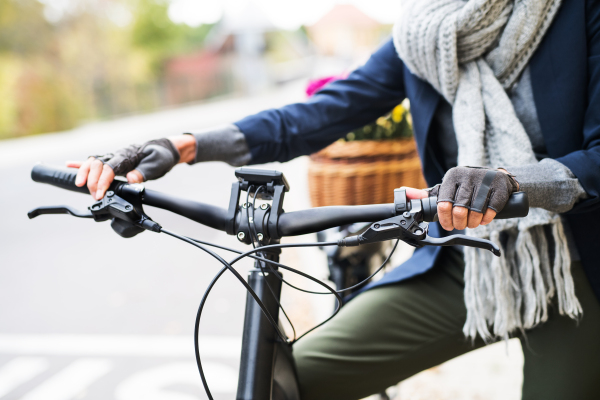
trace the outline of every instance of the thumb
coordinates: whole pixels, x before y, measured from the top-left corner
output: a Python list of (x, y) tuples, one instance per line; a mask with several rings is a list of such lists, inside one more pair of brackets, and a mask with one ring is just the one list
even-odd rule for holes
[(66, 166), (70, 168), (80, 168), (83, 164), (83, 162), (81, 161), (66, 161)]
[(126, 176), (128, 183), (140, 183), (144, 182), (144, 178), (142, 174), (137, 170), (133, 169), (135, 170), (130, 171)]
[(429, 193), (427, 191), (419, 189), (406, 187), (401, 187), (401, 189), (405, 189), (406, 191), (407, 199), (409, 200), (426, 198), (429, 197)]

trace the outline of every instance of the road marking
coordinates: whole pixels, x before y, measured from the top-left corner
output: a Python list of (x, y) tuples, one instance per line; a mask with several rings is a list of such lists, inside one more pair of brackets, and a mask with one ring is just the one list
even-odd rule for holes
[[(167, 389), (176, 385), (188, 385), (196, 387), (204, 394), (204, 390), (195, 363), (191, 362), (168, 363), (161, 366), (136, 373), (124, 381), (116, 388), (115, 394), (116, 400), (197, 400), (197, 395), (188, 394)], [(237, 372), (234, 368), (220, 363), (208, 362), (202, 364), (212, 393), (235, 393), (237, 385)]]
[(81, 359), (74, 362), (53, 376), (24, 396), (21, 400), (70, 400), (80, 395), (85, 389), (99, 378), (103, 376), (111, 370), (112, 363), (108, 360), (104, 359)]
[(48, 362), (45, 358), (31, 357), (19, 357), (11, 360), (0, 368), (0, 398), (1, 398), (22, 384), (30, 380), (48, 368)]
[[(42, 355), (101, 356), (105, 357), (114, 356), (172, 357), (194, 357), (193, 339), (189, 336), (155, 336), (121, 335), (60, 335), (56, 334), (40, 335), (0, 334), (0, 354), (35, 355)], [(200, 350), (202, 357), (225, 358), (239, 359), (241, 352), (241, 339), (233, 337), (204, 336), (199, 339)]]

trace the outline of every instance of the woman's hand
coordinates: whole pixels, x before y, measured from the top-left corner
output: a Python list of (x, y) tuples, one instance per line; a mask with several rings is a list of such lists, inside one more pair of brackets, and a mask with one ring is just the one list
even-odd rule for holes
[(438, 216), (440, 224), (444, 229), (450, 231), (454, 229), (463, 230), (467, 228), (467, 227), (472, 229), (477, 227), (480, 225), (487, 225), (494, 219), (497, 213), (493, 210), (489, 208), (483, 213), (470, 210), (464, 207), (454, 207), (451, 202), (444, 201), (438, 203)]
[(177, 163), (189, 162), (194, 160), (196, 153), (196, 141), (192, 135), (181, 135), (165, 139), (153, 140), (140, 145), (134, 145), (118, 150), (113, 154), (96, 157), (89, 157), (85, 162), (77, 161), (70, 161), (66, 163), (68, 167), (79, 168), (75, 183), (79, 187), (85, 186), (86, 182), (91, 195), (97, 200), (102, 199), (116, 175), (126, 176), (128, 183), (140, 183), (146, 180), (157, 179), (165, 175)]
[(519, 189), (518, 183), (510, 173), (503, 169), (498, 170), (474, 167), (456, 167), (449, 170), (444, 177), (442, 184), (435, 186), (430, 195), (438, 197), (438, 216), (441, 226), (446, 230), (450, 231), (454, 229), (462, 230), (468, 227), (472, 229), (482, 225), (488, 225), (505, 206), (511, 194)]

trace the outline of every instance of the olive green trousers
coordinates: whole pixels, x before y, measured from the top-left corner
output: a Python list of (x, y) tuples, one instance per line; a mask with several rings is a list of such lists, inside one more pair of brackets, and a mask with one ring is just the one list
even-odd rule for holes
[[(335, 318), (294, 345), (294, 353), (303, 400), (355, 400), (377, 393), (419, 372), (485, 345), (482, 341), (473, 343), (465, 339), (462, 330), (466, 317), (463, 295), (464, 283), (464, 263), (461, 252), (448, 248), (443, 251), (436, 266), (427, 273), (399, 283), (364, 292), (344, 306)], [(522, 400), (600, 400), (600, 304), (595, 297), (579, 262), (574, 262), (572, 268), (576, 291), (584, 312), (582, 319), (578, 322), (559, 315), (555, 306), (548, 321), (526, 333), (526, 337), (521, 338), (525, 361)]]

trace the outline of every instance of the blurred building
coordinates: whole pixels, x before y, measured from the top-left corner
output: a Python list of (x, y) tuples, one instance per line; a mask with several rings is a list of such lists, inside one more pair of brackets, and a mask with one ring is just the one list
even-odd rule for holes
[[(163, 66), (162, 75), (155, 91), (157, 95), (157, 104), (170, 106), (192, 102), (230, 93), (253, 95), (284, 82), (307, 77), (335, 74), (345, 71), (363, 62), (389, 31), (389, 27), (381, 24), (353, 5), (337, 5), (306, 30), (286, 31), (279, 29), (262, 7), (254, 1), (250, 0), (237, 10), (231, 10), (224, 15), (221, 21), (214, 26), (204, 41), (201, 48), (189, 54), (183, 54), (170, 58)], [(110, 108), (115, 108), (115, 101), (108, 101)]]
[(260, 6), (252, 1), (248, 1), (242, 9), (226, 13), (221, 21), (215, 28), (212, 37), (212, 47), (226, 58), (234, 78), (236, 87), (247, 94), (255, 94), (269, 85), (266, 55), (267, 49), (267, 42), (266, 35), (277, 30), (273, 23)]
[(309, 35), (321, 55), (329, 56), (354, 60), (364, 58), (365, 54), (370, 54), (379, 43), (386, 31), (386, 27), (364, 13), (353, 5), (345, 4), (338, 4), (313, 25), (307, 28)]
[(164, 78), (166, 102), (170, 104), (178, 104), (214, 96), (220, 94), (234, 92), (248, 94), (255, 94), (269, 87), (290, 80), (308, 76), (311, 71), (310, 57), (314, 51), (303, 31), (280, 31), (260, 6), (251, 1), (242, 8), (226, 15), (212, 30), (206, 40), (204, 50), (194, 54), (175, 57), (166, 64)]
[(163, 77), (165, 102), (170, 105), (186, 103), (208, 98), (232, 91), (229, 83), (230, 79), (223, 67), (222, 59), (218, 53), (210, 51), (202, 51), (194, 54), (179, 56), (172, 59), (166, 64)]

